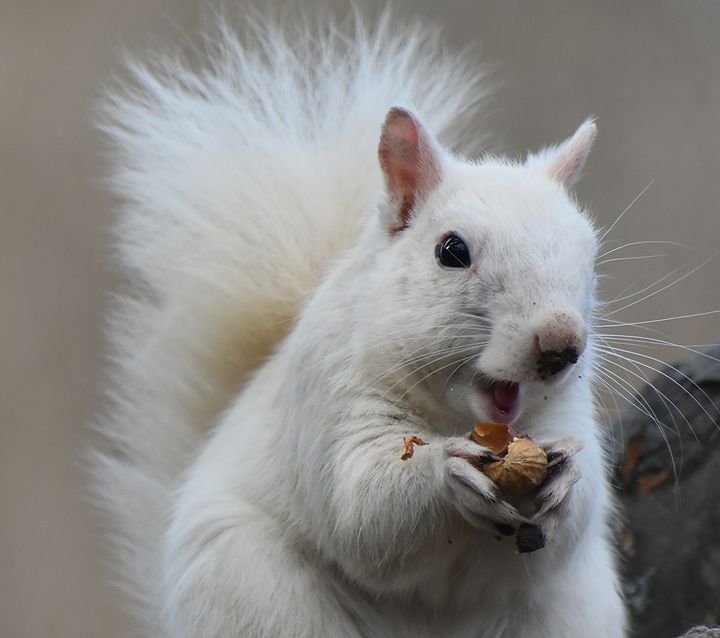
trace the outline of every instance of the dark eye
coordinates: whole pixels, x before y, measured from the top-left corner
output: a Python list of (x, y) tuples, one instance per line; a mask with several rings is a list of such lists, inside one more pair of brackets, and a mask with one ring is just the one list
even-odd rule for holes
[(457, 235), (451, 234), (441, 241), (435, 248), (435, 256), (440, 264), (447, 267), (460, 268), (468, 268), (471, 264), (470, 254), (467, 246), (463, 240)]

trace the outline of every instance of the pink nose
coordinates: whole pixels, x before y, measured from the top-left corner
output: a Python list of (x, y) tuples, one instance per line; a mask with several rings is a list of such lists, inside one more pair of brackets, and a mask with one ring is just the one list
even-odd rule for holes
[(582, 321), (577, 317), (568, 313), (558, 312), (550, 316), (536, 335), (537, 365), (537, 372), (541, 379), (549, 379), (564, 370), (570, 365), (575, 364), (584, 350), (587, 342), (587, 332)]

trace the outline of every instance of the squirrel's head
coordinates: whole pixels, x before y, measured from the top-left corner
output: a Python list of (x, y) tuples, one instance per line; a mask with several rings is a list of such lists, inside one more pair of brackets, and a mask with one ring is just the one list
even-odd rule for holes
[(411, 111), (394, 107), (386, 117), (379, 145), (379, 159), (387, 191), (369, 236), (374, 266), (370, 285), (369, 322), (375, 326), (372, 342), (387, 353), (388, 382), (408, 391), (418, 387), (457, 413), (482, 420), (511, 422), (516, 418), (525, 399), (554, 392), (586, 368), (593, 310), (594, 268), (597, 246), (596, 231), (570, 195), (588, 154), (597, 129), (592, 121), (585, 121), (570, 139), (518, 163), (490, 158), (476, 162), (458, 158), (445, 151)]

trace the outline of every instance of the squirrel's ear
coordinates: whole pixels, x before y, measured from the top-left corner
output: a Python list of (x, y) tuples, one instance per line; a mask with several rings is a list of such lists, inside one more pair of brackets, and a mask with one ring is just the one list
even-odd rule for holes
[(538, 167), (544, 172), (567, 189), (571, 189), (578, 180), (597, 133), (597, 127), (592, 117), (583, 122), (573, 135), (565, 141), (556, 146), (550, 147), (528, 157), (526, 161), (527, 166)]
[(403, 229), (408, 225), (413, 208), (417, 202), (423, 200), (438, 184), (441, 178), (443, 150), (435, 139), (425, 128), (416, 115), (404, 108), (394, 106), (388, 113), (382, 128), (378, 151), (379, 160), (391, 206), (393, 219), (388, 221), (393, 233)]

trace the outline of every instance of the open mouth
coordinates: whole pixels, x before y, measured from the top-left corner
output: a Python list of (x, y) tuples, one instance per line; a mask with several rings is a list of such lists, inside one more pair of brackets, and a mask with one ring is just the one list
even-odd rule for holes
[(491, 419), (496, 422), (509, 424), (518, 416), (520, 405), (520, 384), (512, 382), (487, 380), (477, 384), (478, 389), (483, 397)]

